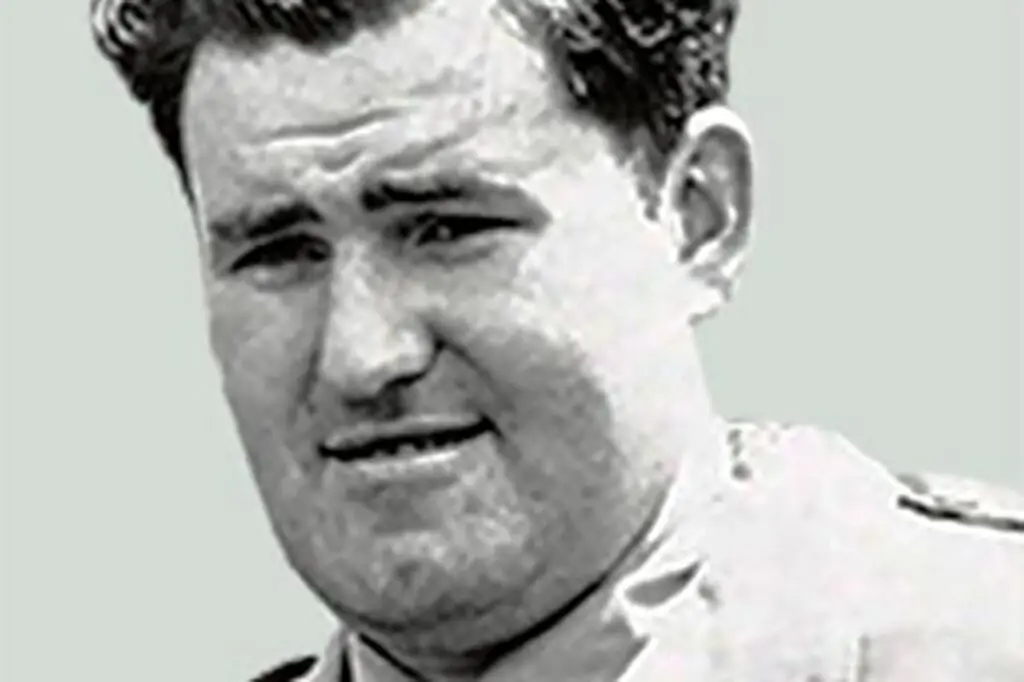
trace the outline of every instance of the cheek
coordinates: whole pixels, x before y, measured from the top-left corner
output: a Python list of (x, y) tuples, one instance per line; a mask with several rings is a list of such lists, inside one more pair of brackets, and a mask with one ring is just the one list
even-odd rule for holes
[(234, 408), (244, 413), (255, 411), (253, 418), (275, 420), (297, 397), (316, 351), (316, 341), (320, 327), (319, 297), (311, 292), (283, 295), (260, 294), (234, 287), (222, 286), (209, 297), (211, 343), (222, 372), (225, 389)]
[(610, 214), (601, 218), (590, 215), (586, 224), (564, 225), (563, 234), (555, 237), (527, 262), (519, 278), (524, 296), (549, 328), (557, 330), (559, 344), (582, 358), (588, 372), (602, 383), (602, 390), (613, 398), (633, 384), (654, 378), (658, 366), (678, 352), (670, 352), (688, 329), (685, 311), (686, 287), (679, 270), (666, 256), (651, 227), (632, 222), (609, 226), (601, 221), (625, 220), (630, 217)]
[(552, 497), (560, 495), (564, 507), (576, 506), (596, 476), (613, 488), (615, 462), (620, 461), (616, 440), (615, 416), (601, 354), (594, 353), (580, 322), (588, 313), (568, 299), (586, 300), (582, 292), (578, 297), (566, 287), (526, 266), (515, 276), (502, 282), (481, 278), (471, 293), (443, 298), (448, 302), (435, 313), (446, 325), (441, 332), (480, 379), (476, 399), (496, 422), (512, 448), (506, 459), (507, 474), (522, 498), (541, 500), (550, 507)]
[(588, 499), (607, 504), (645, 473), (639, 450), (645, 449), (642, 435), (660, 423), (665, 382), (658, 379), (662, 371), (674, 379), (687, 336), (685, 314), (679, 309), (676, 273), (663, 244), (650, 226), (639, 224), (630, 212), (585, 210), (565, 211), (576, 219), (555, 224), (518, 262), (515, 271), (474, 280), (474, 287), (443, 298), (447, 304), (435, 312), (449, 327), (442, 332), (459, 347), (493, 393), (494, 412), (516, 447), (518, 458), (512, 470), (518, 488), (530, 487), (550, 499), (553, 487), (564, 508), (589, 506)]
[(308, 482), (303, 448), (294, 439), (308, 427), (300, 407), (310, 364), (315, 356), (318, 325), (318, 298), (307, 293), (286, 299), (223, 286), (211, 290), (208, 300), (211, 343), (222, 374), (223, 389), (254, 477), (268, 508), (276, 532), (283, 538), (295, 537), (307, 513)]

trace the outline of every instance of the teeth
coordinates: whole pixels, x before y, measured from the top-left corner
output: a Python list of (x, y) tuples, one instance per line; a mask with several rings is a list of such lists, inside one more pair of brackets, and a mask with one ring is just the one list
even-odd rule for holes
[[(465, 438), (478, 435), (475, 431), (470, 433), (463, 429), (462, 430), (429, 434), (417, 434), (398, 439), (387, 439), (382, 442), (378, 442), (372, 452), (365, 448), (357, 448), (350, 458), (355, 459), (365, 458), (370, 459), (383, 459), (395, 457), (415, 457), (426, 452), (435, 452), (449, 447)], [(324, 448), (326, 450), (345, 450), (344, 441), (336, 438), (334, 442), (328, 442)]]

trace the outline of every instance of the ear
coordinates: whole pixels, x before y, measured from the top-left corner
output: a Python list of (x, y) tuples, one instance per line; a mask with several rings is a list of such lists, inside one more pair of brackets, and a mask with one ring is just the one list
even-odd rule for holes
[(675, 236), (680, 264), (685, 267), (702, 289), (689, 315), (695, 320), (713, 313), (730, 298), (735, 287), (752, 228), (752, 144), (748, 130), (737, 115), (725, 107), (716, 106), (700, 110), (691, 116), (682, 139), (667, 169), (659, 199), (659, 222)]

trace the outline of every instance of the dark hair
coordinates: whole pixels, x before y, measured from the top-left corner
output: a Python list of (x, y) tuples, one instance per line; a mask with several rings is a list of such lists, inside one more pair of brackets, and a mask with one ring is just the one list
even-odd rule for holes
[[(647, 176), (659, 179), (690, 114), (710, 104), (725, 102), (729, 84), (727, 51), (739, 0), (500, 0), (544, 53), (549, 65), (561, 84), (567, 106), (608, 129), (617, 147), (640, 163)], [(284, 36), (304, 45), (334, 44), (361, 28), (383, 25), (415, 10), (429, 0), (93, 0), (93, 33), (103, 52), (115, 63), (138, 101), (147, 104), (154, 127), (187, 188), (180, 121), (180, 104), (194, 50), (202, 41), (212, 37), (242, 47), (257, 47), (268, 38)]]

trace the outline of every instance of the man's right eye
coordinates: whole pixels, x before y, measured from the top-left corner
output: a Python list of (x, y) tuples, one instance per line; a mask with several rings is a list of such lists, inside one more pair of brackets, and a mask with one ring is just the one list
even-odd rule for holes
[(330, 260), (332, 253), (331, 246), (326, 241), (307, 235), (291, 235), (263, 243), (251, 249), (233, 263), (231, 270), (262, 288), (282, 288), (307, 282), (319, 275), (322, 271), (323, 265)]

